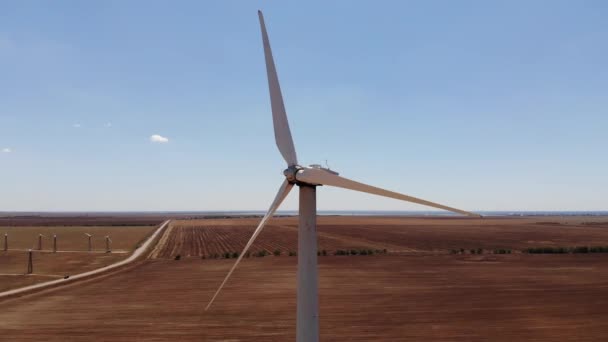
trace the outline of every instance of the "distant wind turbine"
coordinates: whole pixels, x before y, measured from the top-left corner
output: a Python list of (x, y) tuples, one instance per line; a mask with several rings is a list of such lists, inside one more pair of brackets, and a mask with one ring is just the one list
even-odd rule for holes
[(88, 237), (88, 251), (91, 252), (92, 250), (92, 240), (91, 242), (92, 235), (87, 233), (83, 233)]
[(283, 172), (285, 179), (268, 211), (259, 224), (242, 252), (215, 293), (205, 310), (210, 307), (233, 272), (264, 227), (268, 220), (275, 212), (286, 197), (295, 184), (299, 187), (298, 269), (297, 276), (297, 323), (296, 334), (298, 342), (318, 341), (319, 332), (318, 317), (317, 239), (316, 234), (316, 187), (322, 185), (338, 187), (415, 203), (474, 217), (480, 217), (480, 215), (391, 191), (383, 189), (341, 177), (338, 173), (318, 165), (301, 166), (298, 162), (294, 145), (290, 130), (268, 37), (262, 13), (258, 11), (262, 34), (276, 145), (287, 164), (287, 169)]
[(105, 236), (106, 248), (106, 253), (111, 253), (111, 245), (112, 241), (109, 236)]
[(33, 272), (33, 262), (32, 249), (29, 249), (28, 252), (28, 261), (27, 274), (32, 274)]
[(38, 239), (38, 250), (42, 250), (42, 239), (43, 237), (46, 238), (46, 236), (42, 234), (39, 234)]

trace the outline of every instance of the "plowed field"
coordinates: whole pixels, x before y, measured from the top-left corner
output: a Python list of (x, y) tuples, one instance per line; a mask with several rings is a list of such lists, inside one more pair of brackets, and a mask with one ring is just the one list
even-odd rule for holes
[[(463, 248), (467, 250), (480, 248), (487, 250), (506, 248), (518, 251), (532, 247), (590, 246), (595, 245), (608, 246), (608, 218), (563, 218), (553, 217), (531, 218), (486, 218), (482, 219), (450, 218), (429, 219), (425, 218), (335, 217), (320, 217), (318, 224), (318, 249), (332, 253), (337, 250), (364, 249), (380, 250), (387, 249), (391, 254), (414, 253), (446, 253), (450, 250)], [(155, 254), (159, 258), (173, 258), (178, 255), (185, 257), (208, 257), (217, 254), (240, 252), (252, 234), (260, 219), (208, 219), (206, 220), (178, 220), (173, 223)], [(284, 255), (291, 251), (297, 252), (297, 218), (272, 218), (251, 248), (252, 253), (264, 250), (271, 254), (278, 249)]]

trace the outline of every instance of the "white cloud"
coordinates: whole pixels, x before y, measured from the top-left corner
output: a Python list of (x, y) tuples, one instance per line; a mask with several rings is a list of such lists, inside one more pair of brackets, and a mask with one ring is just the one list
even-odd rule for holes
[(75, 123), (71, 126), (75, 128), (80, 128), (81, 126), (81, 124), (79, 123)]
[(168, 143), (169, 141), (169, 139), (160, 135), (156, 134), (150, 136), (150, 141), (154, 143)]
[(113, 123), (109, 122), (105, 124), (104, 123), (104, 127), (107, 127), (108, 128), (112, 126), (112, 124)]
[(3, 148), (2, 151), (2, 153), (10, 153), (12, 152), (11, 148)]

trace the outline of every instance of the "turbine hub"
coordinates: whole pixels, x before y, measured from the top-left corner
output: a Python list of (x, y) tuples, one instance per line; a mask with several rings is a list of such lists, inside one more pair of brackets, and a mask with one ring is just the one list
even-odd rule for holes
[(298, 165), (292, 165), (285, 169), (283, 173), (285, 176), (288, 182), (294, 184), (297, 182), (296, 175), (299, 170), (303, 168), (302, 167)]

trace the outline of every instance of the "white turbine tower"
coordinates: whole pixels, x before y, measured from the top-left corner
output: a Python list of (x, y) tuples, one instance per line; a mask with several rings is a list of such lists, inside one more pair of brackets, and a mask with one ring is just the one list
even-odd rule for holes
[(92, 240), (91, 242), (92, 235), (88, 233), (84, 233), (88, 238), (88, 251), (91, 252), (92, 250)]
[(317, 264), (316, 211), (316, 186), (323, 185), (338, 187), (382, 196), (424, 205), (474, 217), (480, 217), (480, 215), (372, 186), (354, 181), (340, 176), (335, 172), (317, 165), (309, 167), (299, 165), (287, 118), (277, 75), (262, 13), (258, 11), (262, 34), (276, 144), (281, 154), (287, 163), (287, 169), (283, 172), (286, 177), (268, 211), (259, 224), (237, 260), (230, 270), (207, 306), (206, 310), (210, 307), (233, 272), (265, 225), (269, 218), (273, 215), (295, 184), (300, 188), (299, 200), (298, 257), (297, 286), (297, 342), (318, 341), (319, 332), (318, 327), (318, 287)]
[(106, 253), (111, 253), (111, 245), (112, 241), (109, 236), (105, 236), (106, 248)]
[(28, 259), (27, 274), (32, 274), (33, 272), (33, 260), (32, 249), (29, 249), (28, 252)]

